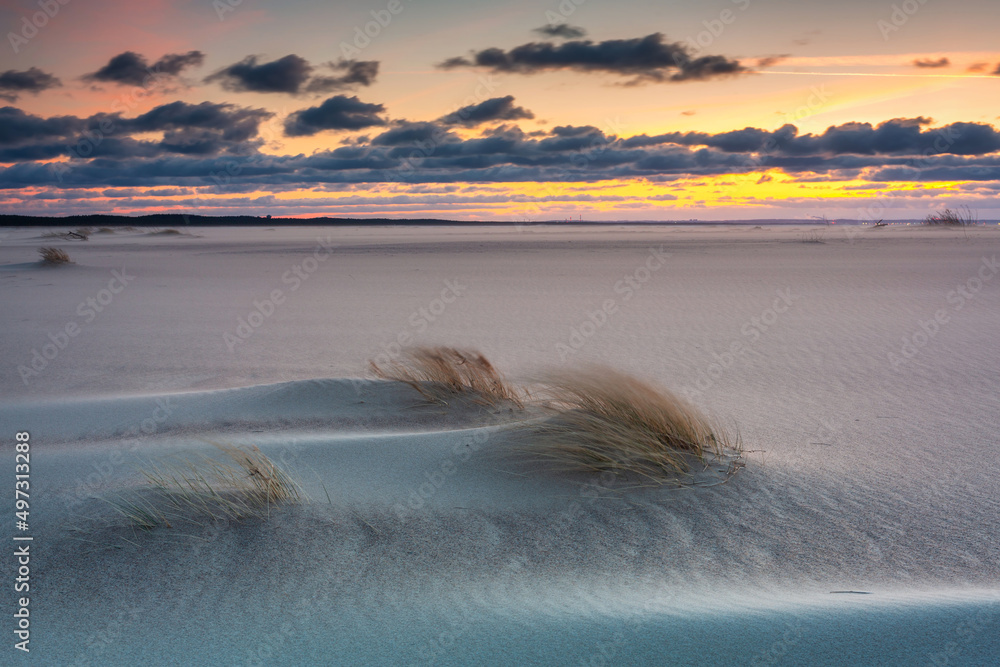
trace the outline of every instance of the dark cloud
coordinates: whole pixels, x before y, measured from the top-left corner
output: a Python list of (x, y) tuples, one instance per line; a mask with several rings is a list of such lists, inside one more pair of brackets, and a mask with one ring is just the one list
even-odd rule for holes
[[(368, 140), (309, 155), (271, 155), (260, 153), (257, 129), (269, 112), (227, 105), (171, 103), (130, 119), (116, 115), (40, 118), (10, 107), (0, 109), (0, 161), (17, 163), (0, 170), (0, 189), (56, 184), (54, 169), (60, 169), (61, 188), (219, 188), (213, 174), (232, 174), (232, 164), (238, 164), (237, 174), (225, 180), (227, 191), (243, 192), (384, 182), (430, 183), (495, 182), (589, 182), (633, 178), (661, 181), (690, 176), (740, 174), (780, 170), (802, 181), (858, 180), (945, 180), (983, 183), (1000, 180), (1000, 129), (981, 123), (954, 123), (934, 128), (929, 118), (897, 118), (877, 124), (846, 123), (804, 135), (792, 124), (773, 130), (750, 127), (716, 134), (693, 132), (622, 138), (593, 126), (566, 125), (528, 134), (513, 124), (494, 126), (474, 137), (462, 138), (441, 122), (386, 122), (382, 105), (367, 104), (354, 97), (337, 96), (288, 118), (286, 130), (291, 137), (324, 131), (380, 126), (385, 130)], [(42, 161), (68, 153), (67, 145), (80, 146), (94, 144), (65, 166), (47, 165)], [(137, 140), (132, 134), (162, 132), (162, 140)], [(113, 131), (94, 143), (98, 128), (109, 124)]]
[(165, 151), (181, 154), (215, 154), (228, 151), (233, 152), (243, 144), (257, 137), (260, 124), (274, 114), (263, 109), (243, 108), (228, 104), (215, 104), (207, 102), (195, 105), (178, 101), (157, 107), (131, 120), (122, 120), (123, 131), (130, 132), (164, 131), (164, 135), (159, 145)]
[(480, 103), (465, 106), (439, 119), (439, 122), (445, 125), (460, 125), (471, 127), (484, 123), (495, 121), (507, 121), (523, 119), (534, 119), (534, 114), (522, 107), (514, 105), (514, 97), (510, 95), (503, 97), (491, 98)]
[(368, 86), (372, 84), (377, 77), (379, 66), (379, 61), (369, 61), (339, 60), (341, 61), (328, 63), (328, 67), (335, 72), (343, 72), (343, 74), (331, 76), (315, 76), (308, 83), (305, 89), (306, 93), (327, 93), (352, 87), (357, 85)]
[(384, 106), (380, 104), (364, 103), (355, 96), (349, 97), (339, 95), (326, 99), (321, 105), (294, 112), (285, 121), (285, 133), (289, 136), (310, 136), (325, 130), (353, 130), (387, 124), (385, 120), (377, 115), (384, 112)]
[(34, 67), (32, 67), (25, 71), (8, 70), (0, 74), (0, 98), (14, 103), (22, 92), (36, 94), (46, 89), (62, 85), (58, 78)]
[(966, 71), (973, 73), (981, 72), (987, 69), (990, 63), (982, 62), (978, 62), (968, 66)]
[(258, 64), (257, 56), (248, 56), (241, 61), (220, 70), (205, 78), (205, 82), (220, 82), (225, 89), (240, 92), (264, 92), (294, 94), (322, 94), (358, 86), (370, 86), (378, 75), (379, 61), (340, 60), (328, 63), (324, 66), (335, 74), (314, 75), (315, 67), (294, 53), (274, 61)]
[[(195, 105), (178, 101), (157, 107), (135, 118), (124, 118), (117, 114), (99, 114), (86, 118), (71, 116), (41, 118), (12, 107), (0, 108), (0, 161), (44, 160), (66, 155), (85, 158), (102, 157), (124, 158), (153, 157), (165, 154), (193, 155), (238, 154), (253, 150), (261, 143), (258, 137), (260, 123), (274, 115), (268, 111), (207, 102)], [(160, 140), (135, 140), (131, 135), (150, 132), (163, 132)]]
[(129, 130), (138, 132), (195, 128), (217, 130), (223, 133), (228, 140), (246, 140), (256, 135), (260, 123), (274, 115), (270, 112), (260, 109), (239, 107), (229, 104), (219, 104), (204, 102), (196, 105), (178, 101), (159, 106), (133, 119), (122, 121), (123, 126)]
[(568, 39), (574, 39), (583, 37), (587, 34), (583, 28), (563, 23), (559, 24), (542, 26), (533, 31), (549, 37)]
[(781, 62), (789, 58), (789, 54), (777, 55), (759, 58), (756, 63), (756, 68), (764, 68), (772, 66)]
[(166, 54), (150, 66), (143, 56), (130, 51), (127, 51), (111, 58), (108, 64), (95, 72), (85, 75), (83, 79), (89, 81), (114, 83), (122, 85), (144, 86), (154, 81), (178, 76), (184, 69), (202, 65), (205, 55), (199, 51), (191, 51), (185, 54)]
[(893, 119), (874, 126), (868, 123), (848, 123), (830, 127), (820, 135), (798, 135), (794, 125), (786, 125), (773, 132), (752, 128), (710, 135), (703, 133), (669, 133), (652, 137), (640, 135), (623, 140), (622, 144), (630, 149), (668, 144), (691, 146), (705, 146), (727, 152), (751, 152), (764, 151), (778, 155), (799, 156), (804, 155), (831, 156), (851, 154), (864, 155), (986, 155), (1000, 150), (1000, 131), (990, 125), (975, 123), (955, 123), (935, 129), (927, 129), (931, 119), (920, 117), (911, 119)]
[(470, 58), (460, 57), (450, 58), (439, 64), (439, 68), (479, 67), (498, 72), (528, 74), (546, 71), (567, 69), (586, 72), (608, 72), (635, 77), (631, 83), (697, 80), (741, 74), (751, 71), (738, 61), (715, 55), (693, 57), (688, 47), (680, 42), (665, 42), (663, 34), (655, 33), (641, 38), (594, 42), (590, 40), (571, 41), (558, 44), (543, 42), (527, 43), (507, 51), (497, 48), (489, 48), (473, 53)]
[(998, 63), (996, 67), (992, 73), (994, 75), (1000, 76), (1000, 63)]
[(86, 120), (73, 116), (61, 116), (46, 118), (28, 114), (17, 108), (8, 106), (0, 108), (0, 146), (68, 136), (81, 131), (85, 126)]
[(409, 148), (432, 146), (436, 147), (447, 142), (460, 140), (459, 138), (444, 127), (432, 122), (404, 122), (396, 123), (396, 126), (377, 136), (371, 141), (371, 145), (391, 147), (402, 146)]
[(252, 55), (205, 78), (205, 82), (219, 81), (225, 89), (240, 92), (253, 92), (298, 93), (309, 78), (314, 68), (303, 58), (294, 53), (274, 61), (258, 64), (257, 57)]
[(950, 60), (946, 57), (942, 57), (938, 59), (925, 58), (912, 61), (912, 65), (916, 67), (929, 69), (942, 68), (950, 66)]

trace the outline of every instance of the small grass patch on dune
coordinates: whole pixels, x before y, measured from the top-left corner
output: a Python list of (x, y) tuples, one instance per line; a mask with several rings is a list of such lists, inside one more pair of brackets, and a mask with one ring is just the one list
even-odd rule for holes
[(924, 221), (924, 224), (935, 226), (966, 226), (979, 224), (978, 215), (965, 206), (962, 206), (956, 211), (949, 208), (927, 216)]
[(732, 461), (727, 469), (727, 476), (742, 467), (740, 462), (741, 444), (738, 436), (731, 437), (695, 407), (667, 390), (612, 369), (596, 366), (577, 370), (558, 371), (542, 378), (539, 396), (545, 398), (553, 416), (532, 428), (530, 447), (532, 452), (550, 461), (555, 468), (570, 471), (634, 475), (659, 484), (674, 481), (682, 476), (729, 457)]
[(72, 263), (68, 254), (63, 249), (52, 247), (42, 247), (37, 250), (43, 263), (49, 265), (56, 265)]
[(811, 230), (800, 235), (799, 240), (804, 243), (810, 243), (821, 244), (825, 243), (824, 234), (824, 230)]
[(225, 456), (224, 460), (203, 455), (161, 462), (141, 470), (155, 492), (113, 502), (116, 509), (137, 527), (149, 529), (159, 526), (173, 527), (173, 523), (226, 520), (267, 519), (274, 508), (282, 504), (300, 502), (301, 494), (296, 482), (256, 447), (242, 447), (211, 442)]
[(667, 390), (607, 367), (591, 366), (573, 370), (558, 370), (542, 376), (529, 390), (509, 383), (480, 352), (447, 347), (405, 349), (399, 359), (382, 365), (369, 362), (376, 377), (408, 384), (429, 401), (444, 404), (459, 398), (490, 406), (505, 405), (532, 409), (515, 427), (524, 437), (518, 449), (529, 456), (544, 459), (556, 470), (580, 473), (609, 473), (652, 484), (681, 483), (691, 475), (711, 470), (726, 479), (743, 468), (743, 447), (737, 432), (734, 436), (691, 404)]
[(405, 383), (412, 387), (429, 401), (446, 404), (453, 399), (464, 397), (482, 405), (497, 406), (512, 404), (519, 408), (523, 407), (523, 394), (519, 389), (508, 383), (499, 371), (479, 352), (449, 347), (418, 347), (404, 350), (398, 359), (383, 365), (370, 361), (370, 368), (376, 377)]

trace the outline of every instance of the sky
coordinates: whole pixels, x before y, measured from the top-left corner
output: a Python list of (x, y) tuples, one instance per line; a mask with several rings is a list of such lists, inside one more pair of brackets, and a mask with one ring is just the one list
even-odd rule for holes
[(0, 213), (59, 215), (102, 213), (437, 218), (477, 221), (803, 219), (869, 221), (918, 218), (947, 207), (966, 207), (982, 220), (1000, 219), (1000, 4), (993, 0), (814, 1), (810, 0), (565, 0), (469, 2), (418, 0), (347, 2), (252, 0), (0, 0)]

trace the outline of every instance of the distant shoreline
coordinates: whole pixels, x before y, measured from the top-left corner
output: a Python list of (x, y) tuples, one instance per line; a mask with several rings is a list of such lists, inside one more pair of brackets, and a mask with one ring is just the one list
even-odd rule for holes
[[(567, 226), (598, 226), (621, 225), (652, 226), (702, 226), (805, 225), (826, 226), (830, 223), (819, 220), (783, 219), (761, 219), (652, 221), (640, 220), (599, 221), (551, 220), (525, 222), (511, 221), (468, 221), (426, 218), (337, 218), (333, 217), (295, 218), (248, 216), (218, 216), (175, 214), (154, 214), (138, 216), (96, 214), (58, 217), (2, 214), (0, 218), (0, 227), (100, 226), (109, 227), (125, 227), (250, 226), (269, 227), (277, 225), (288, 226), (347, 226), (370, 225), (447, 226), (481, 227), (496, 226), (535, 226), (544, 225)], [(888, 224), (921, 224), (922, 220), (914, 219), (890, 220)], [(831, 224), (850, 225), (864, 225), (869, 223), (853, 220), (838, 220)], [(982, 221), (981, 224), (988, 224), (994, 221)]]

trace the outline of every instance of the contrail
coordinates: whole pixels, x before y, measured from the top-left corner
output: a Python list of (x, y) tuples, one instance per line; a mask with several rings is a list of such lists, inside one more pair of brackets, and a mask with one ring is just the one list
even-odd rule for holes
[(828, 76), (882, 77), (931, 78), (977, 78), (1000, 79), (997, 75), (959, 74), (927, 74), (905, 73), (872, 73), (850, 72), (817, 72), (764, 70), (755, 73), (762, 74), (801, 75)]

